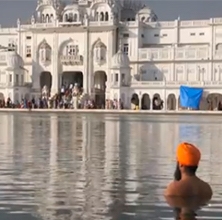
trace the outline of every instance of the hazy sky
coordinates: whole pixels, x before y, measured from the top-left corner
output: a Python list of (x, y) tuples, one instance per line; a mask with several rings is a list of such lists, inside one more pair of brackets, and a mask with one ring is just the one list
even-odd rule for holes
[[(190, 20), (199, 19), (207, 19), (211, 17), (222, 17), (222, 0), (185, 0), (187, 1), (181, 0), (153, 0), (149, 1), (144, 1), (144, 3), (154, 10), (160, 20), (174, 20), (179, 16), (183, 19), (192, 19)], [(0, 0), (0, 24), (3, 26), (15, 26), (17, 18), (19, 18), (24, 21), (30, 18), (35, 11), (37, 0)]]

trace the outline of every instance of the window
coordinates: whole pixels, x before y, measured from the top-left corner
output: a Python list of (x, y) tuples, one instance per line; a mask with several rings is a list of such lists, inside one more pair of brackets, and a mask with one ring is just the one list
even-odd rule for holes
[(154, 34), (154, 37), (159, 37), (159, 34)]
[(16, 49), (16, 45), (13, 43), (9, 43), (8, 46), (8, 51), (15, 51)]
[(24, 84), (24, 75), (22, 73), (21, 78), (21, 84)]
[(79, 53), (79, 49), (78, 45), (67, 45), (66, 48), (66, 55), (77, 55)]
[(122, 85), (125, 85), (125, 74), (123, 72), (121, 75), (121, 79)]
[(29, 45), (27, 46), (26, 47), (26, 57), (29, 58), (31, 57), (31, 46)]
[(124, 33), (123, 36), (124, 38), (128, 38), (129, 36), (129, 34), (128, 33)]
[(128, 55), (129, 49), (129, 44), (124, 44), (123, 48), (123, 52), (127, 55)]
[(141, 38), (144, 38), (144, 34), (141, 34)]
[(190, 36), (195, 36), (195, 33), (190, 33)]
[(19, 82), (19, 75), (17, 73), (16, 76), (15, 83), (18, 84)]
[(26, 36), (27, 41), (28, 40), (31, 40), (31, 36)]
[(166, 34), (161, 35), (164, 37), (165, 37), (169, 36)]
[(9, 77), (9, 81), (11, 84), (12, 80), (12, 74), (10, 74)]
[(118, 82), (118, 73), (116, 73), (115, 76), (115, 82)]
[(206, 35), (203, 33), (198, 34), (201, 36), (202, 36)]

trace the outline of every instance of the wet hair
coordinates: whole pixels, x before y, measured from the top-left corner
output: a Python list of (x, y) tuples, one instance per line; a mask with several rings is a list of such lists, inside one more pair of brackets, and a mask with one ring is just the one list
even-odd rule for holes
[(174, 174), (174, 178), (177, 182), (178, 181), (181, 179), (181, 172), (179, 168), (179, 164), (177, 161), (176, 168)]
[[(184, 166), (184, 170), (187, 174), (191, 175), (195, 175), (195, 174), (197, 170), (198, 166)], [(179, 168), (179, 164), (177, 161), (176, 168), (174, 174), (174, 178), (177, 182), (178, 181), (181, 179), (181, 172)]]

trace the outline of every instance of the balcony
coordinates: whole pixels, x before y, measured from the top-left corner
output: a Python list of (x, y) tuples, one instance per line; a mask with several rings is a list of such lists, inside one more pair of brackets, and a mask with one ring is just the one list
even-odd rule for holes
[(80, 55), (62, 55), (60, 58), (62, 64), (67, 65), (73, 66), (74, 65), (83, 65), (83, 57)]
[(41, 23), (27, 24), (21, 25), (21, 28), (30, 29), (40, 29), (51, 28), (56, 27), (56, 25), (53, 21), (53, 23)]
[[(142, 61), (165, 61), (178, 60), (182, 61), (196, 60), (207, 60), (209, 59), (209, 55), (208, 48), (140, 48), (139, 51), (139, 60)], [(175, 59), (174, 56), (174, 49), (175, 51)]]
[(176, 48), (175, 51), (175, 60), (205, 60), (209, 59), (209, 53), (208, 48)]
[(173, 58), (173, 50), (170, 48), (160, 48), (156, 49), (150, 48), (143, 48), (139, 49), (139, 60), (142, 61), (159, 61), (172, 60)]
[(167, 88), (171, 89), (176, 88), (174, 89), (179, 89), (180, 86), (183, 85), (194, 87), (211, 88), (221, 88), (222, 86), (222, 81), (189, 81), (191, 82), (185, 81), (147, 81), (135, 81), (131, 83), (131, 87), (134, 88), (147, 88), (145, 89), (154, 88), (159, 88), (159, 89), (163, 88)]

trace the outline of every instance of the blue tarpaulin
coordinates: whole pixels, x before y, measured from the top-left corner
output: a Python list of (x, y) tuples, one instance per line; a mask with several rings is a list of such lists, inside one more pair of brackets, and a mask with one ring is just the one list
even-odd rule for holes
[(184, 86), (180, 86), (180, 103), (181, 107), (196, 109), (200, 108), (199, 107), (200, 101), (202, 97), (203, 91), (203, 89), (201, 88), (196, 88)]

